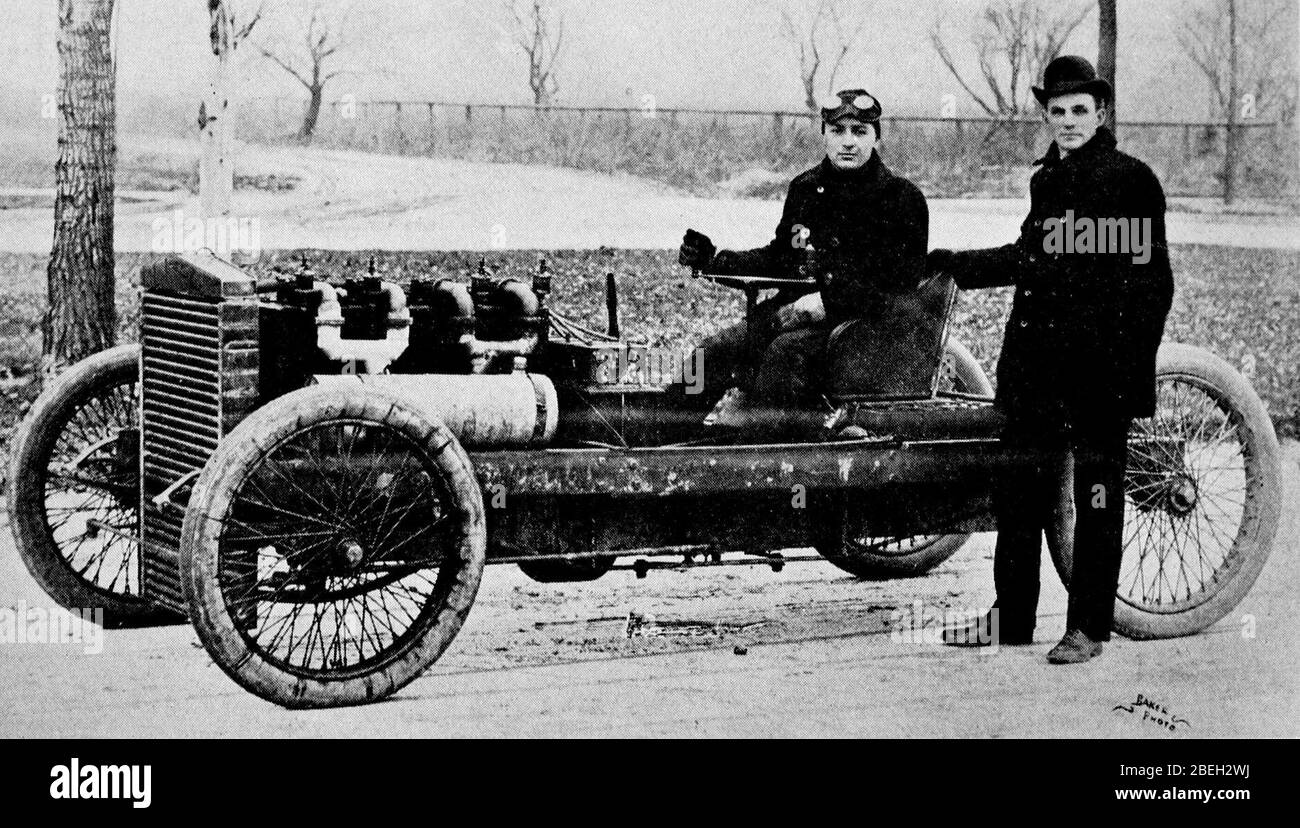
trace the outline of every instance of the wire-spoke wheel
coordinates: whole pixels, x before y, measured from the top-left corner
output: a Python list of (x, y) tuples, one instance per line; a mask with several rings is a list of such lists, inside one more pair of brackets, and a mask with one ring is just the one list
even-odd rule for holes
[(66, 609), (103, 609), (106, 627), (144, 626), (182, 619), (155, 606), (142, 597), (139, 546), (139, 346), (124, 344), (83, 360), (58, 377), (37, 400), (16, 436), (10, 467), (10, 519), (20, 554), (30, 573), (46, 593)]
[[(866, 536), (861, 530), (862, 512), (852, 508), (833, 506), (812, 516), (812, 535), (818, 552), (838, 568), (864, 579), (885, 579), (923, 575), (956, 553), (969, 540), (970, 534), (920, 535), (901, 538)], [(950, 337), (941, 367), (940, 390), (993, 397), (993, 388), (978, 362), (965, 346)]]
[(365, 703), (386, 697), (412, 681), (444, 651), (459, 630), (476, 596), (485, 558), (486, 530), (481, 494), (468, 457), (449, 430), (385, 394), (312, 387), (288, 394), (250, 416), (225, 439), (196, 484), (183, 529), (182, 577), (195, 627), (212, 657), (235, 681), (263, 698), (288, 707), (323, 707)]
[[(1153, 418), (1136, 421), (1130, 431), (1126, 481), (1124, 547), (1115, 611), (1114, 630), (1131, 638), (1164, 638), (1195, 634), (1224, 617), (1241, 601), (1255, 581), (1271, 550), (1280, 518), (1283, 481), (1277, 439), (1264, 406), (1246, 380), (1218, 357), (1191, 346), (1168, 344), (1161, 347), (1157, 372), (1157, 410)], [(1072, 563), (1072, 531), (1048, 538), (1061, 579), (1068, 584)], [(1072, 510), (1064, 516), (1072, 524)]]

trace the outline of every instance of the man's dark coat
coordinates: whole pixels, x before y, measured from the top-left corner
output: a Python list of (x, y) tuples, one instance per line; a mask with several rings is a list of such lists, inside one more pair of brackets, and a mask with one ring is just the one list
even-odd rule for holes
[[(850, 171), (836, 169), (828, 159), (796, 177), (791, 183), (773, 242), (751, 251), (720, 251), (708, 271), (722, 275), (768, 275), (780, 278), (798, 277), (808, 243), (817, 250), (819, 282), (829, 325), (888, 312), (892, 303), (915, 290), (926, 274), (926, 252), (928, 248), (928, 209), (922, 192), (908, 180), (893, 175), (875, 152), (861, 169)], [(797, 288), (782, 292), (778, 305), (813, 290)]]
[[(1114, 135), (1103, 126), (1089, 142), (1062, 159), (1054, 142), (1031, 181), (1031, 206), (1017, 242), (998, 248), (953, 253), (934, 264), (950, 269), (962, 289), (1015, 285), (1016, 292), (998, 366), (998, 405), (1025, 426), (1050, 428), (1082, 418), (1146, 417), (1154, 414), (1156, 354), (1172, 299), (1173, 284), (1165, 233), (1165, 199), (1158, 179), (1144, 163), (1117, 150)], [(1072, 210), (1074, 237), (1090, 221), (1097, 228), (1118, 226), (1101, 220), (1128, 219), (1150, 220), (1142, 241), (1149, 244), (1149, 262), (1135, 263), (1134, 237), (1130, 234), (1128, 252), (1061, 252), (1059, 242), (1070, 228), (1049, 220), (1066, 218)]]

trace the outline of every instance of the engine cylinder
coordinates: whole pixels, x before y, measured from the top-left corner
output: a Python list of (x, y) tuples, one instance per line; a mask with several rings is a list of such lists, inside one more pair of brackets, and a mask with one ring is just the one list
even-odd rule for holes
[(499, 375), (399, 375), (389, 374), (367, 375), (328, 375), (315, 377), (318, 384), (336, 384), (344, 394), (348, 386), (367, 385), (395, 395), (429, 417), (445, 424), (465, 447), (482, 449), (536, 447), (548, 444), (556, 432), (558, 421), (558, 405), (555, 387), (548, 376), (522, 373)]

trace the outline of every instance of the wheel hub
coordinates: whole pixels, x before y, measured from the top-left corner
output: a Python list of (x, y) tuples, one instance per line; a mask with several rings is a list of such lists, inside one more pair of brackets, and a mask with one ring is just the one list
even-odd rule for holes
[(1194, 511), (1198, 503), (1199, 495), (1195, 481), (1188, 476), (1179, 474), (1172, 480), (1167, 490), (1166, 499), (1170, 512), (1179, 516), (1185, 516)]
[(350, 570), (356, 570), (365, 559), (365, 550), (359, 542), (352, 538), (345, 538), (338, 543), (337, 550), (337, 557), (340, 564)]

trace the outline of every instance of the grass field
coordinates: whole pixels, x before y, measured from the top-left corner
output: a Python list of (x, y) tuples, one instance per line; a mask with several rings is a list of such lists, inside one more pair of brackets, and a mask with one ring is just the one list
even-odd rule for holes
[[(1201, 246), (1173, 247), (1176, 295), (1164, 339), (1205, 347), (1237, 366), (1246, 366), (1282, 437), (1300, 435), (1300, 252)], [(552, 307), (595, 327), (604, 328), (604, 273), (611, 271), (618, 275), (623, 332), (663, 346), (695, 341), (742, 318), (742, 302), (739, 293), (688, 278), (676, 264), (676, 251), (609, 250), (605, 251), (516, 251), (487, 253), (489, 261), (502, 274), (527, 275), (544, 255), (554, 269)], [(45, 307), (45, 256), (0, 253), (0, 432), (6, 449), (10, 430), (36, 391), (29, 379), (40, 356), (40, 319)], [(992, 376), (1012, 295), (1009, 289), (963, 293), (959, 298), (952, 332), (967, 344)], [(378, 268), (399, 282), (416, 275), (464, 276), (476, 266), (479, 253), (424, 252), (420, 253), (377, 252)], [(152, 257), (125, 253), (118, 258), (118, 306), (121, 340), (134, 340), (138, 309), (136, 290), (140, 268)], [(338, 278), (363, 271), (371, 254), (306, 251), (314, 270)], [(261, 276), (276, 267), (295, 270), (302, 252), (268, 253), (253, 269)]]

